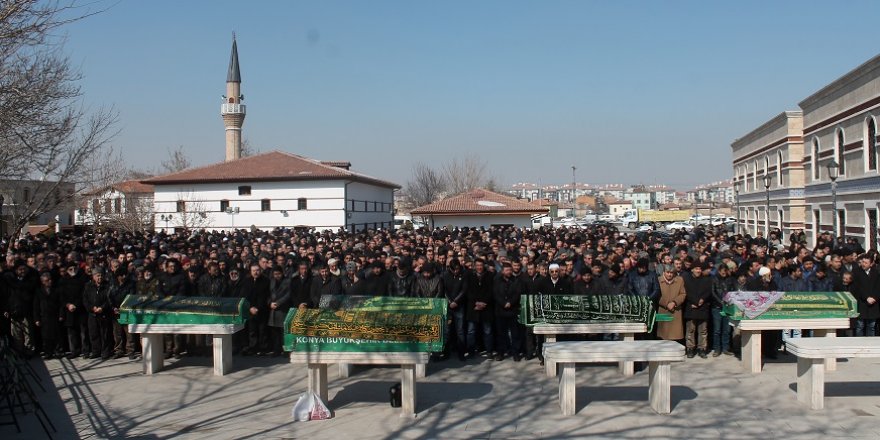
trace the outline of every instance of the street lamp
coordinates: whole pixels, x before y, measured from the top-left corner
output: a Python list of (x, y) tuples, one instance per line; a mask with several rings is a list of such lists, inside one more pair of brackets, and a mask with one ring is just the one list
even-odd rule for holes
[(833, 233), (832, 242), (832, 249), (837, 248), (838, 226), (837, 199), (836, 198), (837, 186), (836, 181), (839, 176), (839, 164), (833, 159), (827, 166), (828, 175), (831, 181), (832, 211), (833, 228), (832, 233)]
[(735, 206), (736, 222), (734, 231), (735, 235), (740, 233), (740, 214), (738, 197), (739, 193), (740, 181), (735, 181), (733, 187), (734, 185), (734, 198)]
[(238, 207), (227, 207), (225, 211), (225, 212), (231, 216), (231, 226), (233, 231), (235, 231), (234, 222), (234, 216), (240, 212), (240, 208)]
[(769, 189), (771, 185), (772, 177), (770, 174), (765, 172), (765, 173), (762, 179), (764, 184), (766, 197), (765, 206), (765, 239), (769, 241), (769, 222), (770, 202), (770, 198)]
[(173, 218), (171, 214), (162, 214), (159, 219), (165, 222), (165, 227), (163, 231), (167, 233), (168, 225), (169, 223), (172, 219)]

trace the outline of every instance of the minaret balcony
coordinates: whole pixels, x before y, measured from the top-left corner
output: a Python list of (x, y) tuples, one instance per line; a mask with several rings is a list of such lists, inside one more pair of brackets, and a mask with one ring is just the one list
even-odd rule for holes
[(246, 114), (246, 105), (242, 104), (223, 103), (221, 106), (221, 115), (234, 114), (239, 114), (243, 115)]

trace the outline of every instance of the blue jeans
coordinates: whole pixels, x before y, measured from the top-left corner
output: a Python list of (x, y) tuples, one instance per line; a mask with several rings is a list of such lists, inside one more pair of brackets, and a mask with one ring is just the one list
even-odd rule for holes
[(493, 352), (494, 346), (492, 327), (492, 322), (478, 322), (468, 321), (467, 332), (467, 347), (468, 351), (473, 352), (476, 347), (476, 337), (477, 327), (480, 327), (483, 339), (484, 349), (489, 353)]
[(729, 318), (726, 316), (721, 314), (721, 308), (712, 308), (713, 332), (712, 346), (714, 351), (730, 351), (731, 327), (729, 324)]
[(875, 336), (876, 319), (855, 319), (855, 336)]

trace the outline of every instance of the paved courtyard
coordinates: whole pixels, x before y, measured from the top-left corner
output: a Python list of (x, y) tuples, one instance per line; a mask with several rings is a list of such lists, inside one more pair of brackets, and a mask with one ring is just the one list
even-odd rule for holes
[[(388, 388), (399, 379), (399, 369), (357, 367), (350, 378), (338, 380), (334, 366), (330, 368), (330, 407), (336, 415), (329, 421), (293, 422), (289, 413), (298, 396), (306, 390), (306, 367), (287, 363), (281, 358), (236, 358), (236, 371), (224, 377), (212, 377), (209, 358), (187, 358), (169, 361), (165, 370), (151, 377), (142, 375), (140, 363), (123, 360), (102, 362), (78, 360), (30, 361), (49, 385), (40, 397), (59, 429), (58, 438), (224, 439), (229, 438), (425, 439), (508, 438), (781, 438), (880, 438), (880, 361), (860, 359), (839, 362), (838, 371), (827, 375), (826, 410), (812, 411), (798, 403), (795, 396), (796, 364), (792, 356), (781, 356), (778, 362), (766, 364), (763, 374), (754, 375), (744, 372), (734, 357), (695, 359), (673, 365), (673, 414), (663, 417), (652, 412), (647, 402), (647, 371), (640, 371), (633, 377), (622, 377), (614, 365), (587, 365), (577, 369), (578, 414), (566, 418), (559, 413), (556, 379), (547, 378), (536, 361), (526, 362), (473, 360), (464, 364), (456, 360), (429, 364), (427, 378), (418, 383), (417, 419), (402, 419), (388, 403)], [(43, 436), (34, 418), (27, 418), (24, 435), (17, 435), (11, 426), (0, 427), (0, 437), (7, 439), (35, 439)]]

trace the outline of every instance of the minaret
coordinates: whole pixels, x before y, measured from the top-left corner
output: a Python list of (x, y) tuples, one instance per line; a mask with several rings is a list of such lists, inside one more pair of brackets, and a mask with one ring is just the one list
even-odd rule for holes
[(242, 138), (241, 131), (246, 113), (246, 106), (241, 103), (243, 96), (240, 92), (241, 78), (240, 74), (236, 39), (233, 33), (233, 39), (231, 55), (227, 76), (226, 85), (226, 93), (223, 97), (224, 102), (221, 106), (221, 115), (224, 122), (226, 133), (226, 161), (235, 160), (241, 158), (241, 146)]

